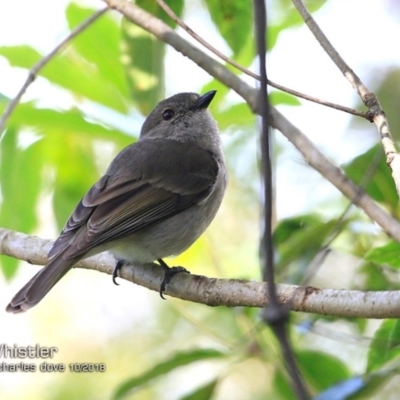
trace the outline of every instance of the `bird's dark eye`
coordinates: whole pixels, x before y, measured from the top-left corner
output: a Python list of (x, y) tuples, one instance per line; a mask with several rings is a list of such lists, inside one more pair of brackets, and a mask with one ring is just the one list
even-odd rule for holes
[(166, 109), (163, 113), (163, 119), (166, 121), (170, 120), (174, 115), (174, 111), (171, 109)]

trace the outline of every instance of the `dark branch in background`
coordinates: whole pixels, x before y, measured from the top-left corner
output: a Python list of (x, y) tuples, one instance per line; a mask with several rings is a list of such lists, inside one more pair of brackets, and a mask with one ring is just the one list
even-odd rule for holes
[(264, 0), (254, 0), (255, 28), (256, 45), (259, 62), (259, 70), (261, 81), (258, 95), (259, 113), (261, 117), (261, 131), (260, 135), (261, 149), (261, 165), (263, 197), (263, 232), (261, 240), (262, 265), (263, 277), (267, 284), (270, 296), (271, 308), (275, 307), (279, 308), (279, 304), (276, 298), (274, 271), (274, 249), (272, 239), (272, 223), (273, 203), (272, 199), (274, 190), (272, 182), (271, 147), (270, 137), (269, 108), (267, 86), (266, 55), (266, 43), (265, 39), (266, 31), (266, 10)]
[(274, 278), (274, 251), (272, 233), (273, 189), (272, 180), (271, 151), (268, 96), (267, 89), (266, 49), (267, 23), (265, 0), (254, 0), (255, 30), (257, 52), (259, 60), (259, 71), (261, 79), (259, 94), (259, 110), (261, 117), (261, 163), (264, 198), (263, 227), (263, 232), (261, 240), (261, 247), (263, 274), (267, 285), (270, 303), (263, 311), (263, 319), (272, 329), (279, 342), (286, 367), (289, 373), (292, 387), (298, 399), (305, 400), (310, 397), (297, 365), (295, 357), (289, 340), (287, 328), (289, 313), (287, 308), (278, 302)]
[[(222, 60), (234, 67), (245, 74), (261, 82), (261, 77), (253, 72), (245, 68), (219, 51), (189, 27), (185, 22), (181, 20), (167, 4), (162, 0), (156, 0), (160, 7), (165, 11), (167, 15), (196, 40)], [(277, 89), (312, 102), (358, 116), (368, 119), (367, 113), (343, 106), (314, 97), (286, 87), (267, 79), (269, 85)]]
[(7, 106), (2, 115), (0, 119), (0, 139), (2, 135), (7, 121), (14, 109), (18, 104), (26, 90), (29, 86), (36, 78), (38, 73), (60, 50), (76, 36), (89, 26), (109, 9), (108, 6), (96, 12), (86, 20), (71, 31), (69, 35), (52, 50), (51, 52), (41, 59), (30, 69), (28, 77), (18, 93)]
[(400, 196), (400, 155), (397, 151), (390, 131), (388, 122), (384, 112), (375, 94), (369, 91), (368, 89), (357, 75), (344, 60), (332, 45), (326, 36), (322, 31), (306, 8), (301, 0), (292, 0), (304, 21), (310, 30), (324, 50), (355, 89), (363, 102), (368, 109), (367, 115), (369, 120), (375, 124), (381, 137), (381, 141), (385, 152), (387, 163), (392, 170), (392, 174), (396, 187), (399, 198)]

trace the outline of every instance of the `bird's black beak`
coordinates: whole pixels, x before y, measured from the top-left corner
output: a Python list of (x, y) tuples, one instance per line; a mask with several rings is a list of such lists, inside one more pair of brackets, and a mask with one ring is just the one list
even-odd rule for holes
[(215, 90), (213, 90), (206, 93), (200, 97), (199, 98), (197, 101), (195, 108), (198, 109), (203, 109), (207, 108), (213, 99), (217, 91)]

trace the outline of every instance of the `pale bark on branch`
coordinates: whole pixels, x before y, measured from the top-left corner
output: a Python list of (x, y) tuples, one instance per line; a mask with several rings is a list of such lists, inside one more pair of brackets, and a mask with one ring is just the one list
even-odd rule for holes
[[(330, 289), (325, 289), (308, 286), (304, 287), (277, 283), (276, 288), (279, 301), (294, 311), (343, 317), (366, 318), (400, 318), (400, 291), (367, 292), (363, 291)], [(219, 279), (182, 273), (175, 276), (167, 287), (165, 294), (177, 298), (210, 306), (247, 307), (265, 307), (268, 303), (268, 290), (265, 282), (250, 281), (229, 279)], [(6, 255), (35, 264), (44, 265), (47, 261), (47, 254), (53, 242), (51, 241), (0, 228), (0, 253)], [(144, 265), (128, 265), (123, 267), (121, 271), (121, 278), (125, 279), (154, 291), (158, 291), (163, 277), (163, 269), (156, 264), (151, 263)], [(96, 256), (80, 261), (75, 267), (95, 270), (111, 275), (115, 265), (115, 259), (108, 253), (102, 253)]]

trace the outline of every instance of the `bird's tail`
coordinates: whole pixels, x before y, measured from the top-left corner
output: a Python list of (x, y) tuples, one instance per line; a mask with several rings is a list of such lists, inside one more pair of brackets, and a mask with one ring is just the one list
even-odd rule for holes
[(13, 298), (6, 308), (6, 312), (17, 313), (26, 311), (40, 302), (51, 289), (68, 271), (77, 261), (76, 259), (68, 260), (63, 259), (63, 255), (60, 254), (53, 259), (30, 280)]

